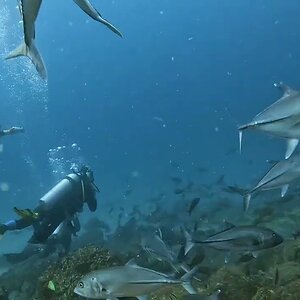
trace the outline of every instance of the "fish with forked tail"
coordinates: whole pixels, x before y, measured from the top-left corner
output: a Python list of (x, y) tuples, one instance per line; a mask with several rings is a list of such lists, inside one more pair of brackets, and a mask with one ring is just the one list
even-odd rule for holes
[(123, 266), (118, 266), (92, 272), (86, 275), (79, 281), (74, 290), (77, 295), (87, 298), (94, 299), (103, 299), (116, 300), (123, 297), (134, 297), (140, 300), (144, 300), (148, 299), (147, 295), (166, 285), (181, 285), (191, 294), (197, 294), (196, 290), (191, 285), (190, 281), (198, 271), (198, 266), (194, 267), (191, 271), (187, 273), (178, 279), (173, 278), (165, 274), (149, 269), (138, 266), (131, 262)]
[(24, 40), (15, 50), (11, 51), (5, 59), (9, 59), (21, 56), (27, 56), (31, 60), (35, 67), (38, 73), (42, 79), (47, 79), (47, 71), (43, 60), (35, 44), (35, 23), (43, 0), (20, 0), (19, 3), (20, 12), (23, 20)]
[(189, 233), (185, 231), (186, 241), (185, 253), (188, 253), (192, 247), (196, 244), (201, 244), (213, 248), (217, 250), (229, 251), (246, 252), (256, 251), (260, 250), (274, 247), (282, 243), (283, 241), (282, 237), (271, 229), (255, 226), (248, 225), (244, 226), (233, 226), (229, 228), (215, 234), (206, 239), (201, 241), (193, 239), (189, 234)]
[(281, 197), (284, 197), (286, 194), (290, 183), (300, 177), (300, 152), (287, 159), (280, 161), (273, 166), (267, 173), (258, 183), (255, 187), (245, 194), (244, 199), (244, 210), (246, 211), (248, 210), (252, 194), (261, 191), (281, 188)]

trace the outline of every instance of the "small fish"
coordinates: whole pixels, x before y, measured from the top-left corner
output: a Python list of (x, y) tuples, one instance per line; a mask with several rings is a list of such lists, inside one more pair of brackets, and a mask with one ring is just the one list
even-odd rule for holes
[(202, 241), (192, 239), (188, 232), (184, 231), (186, 239), (185, 255), (186, 255), (195, 244), (200, 244), (208, 246), (218, 250), (229, 251), (247, 252), (251, 252), (274, 247), (282, 243), (284, 241), (280, 235), (268, 228), (267, 228), (248, 225), (244, 226), (235, 226), (217, 233)]
[(253, 129), (263, 131), (272, 135), (287, 139), (287, 148), (285, 156), (286, 159), (290, 157), (299, 143), (300, 133), (300, 92), (293, 89), (281, 82), (273, 84), (283, 92), (283, 96), (281, 98), (254, 117), (250, 123), (243, 125), (238, 128), (239, 132), (240, 151), (241, 151), (242, 137), (242, 132), (246, 129)]
[(103, 24), (108, 27), (108, 28), (119, 36), (122, 37), (122, 33), (113, 25), (108, 21), (102, 17), (100, 13), (93, 7), (89, 0), (73, 0), (83, 11), (93, 19)]
[(91, 272), (86, 275), (79, 281), (74, 290), (77, 295), (87, 298), (116, 300), (123, 297), (134, 297), (140, 300), (144, 300), (147, 299), (147, 295), (157, 290), (162, 287), (169, 285), (181, 285), (191, 294), (196, 294), (196, 290), (191, 285), (190, 281), (198, 271), (198, 266), (193, 268), (192, 270), (184, 275), (180, 279), (175, 279), (165, 274), (146, 268), (141, 267), (129, 261), (125, 266), (118, 266)]
[(194, 198), (191, 202), (190, 206), (188, 210), (189, 215), (190, 217), (193, 211), (199, 203), (200, 202), (200, 198), (198, 197), (196, 198)]
[(174, 190), (174, 194), (178, 194), (176, 195), (180, 194), (183, 194), (185, 192), (185, 188), (178, 188)]

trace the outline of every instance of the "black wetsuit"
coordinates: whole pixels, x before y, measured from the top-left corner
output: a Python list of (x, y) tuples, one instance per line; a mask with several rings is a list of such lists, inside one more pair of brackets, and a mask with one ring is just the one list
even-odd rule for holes
[(82, 211), (84, 202), (88, 204), (90, 211), (95, 211), (97, 208), (97, 201), (95, 195), (96, 192), (88, 177), (84, 174), (78, 173), (74, 173), (68, 175), (40, 199), (40, 204), (33, 211), (38, 214), (38, 219), (28, 218), (24, 218), (7, 222), (6, 225), (8, 230), (17, 230), (25, 228), (32, 225), (34, 228), (34, 232), (29, 241), (31, 243), (45, 243), (48, 238), (63, 221), (72, 219), (75, 214)]

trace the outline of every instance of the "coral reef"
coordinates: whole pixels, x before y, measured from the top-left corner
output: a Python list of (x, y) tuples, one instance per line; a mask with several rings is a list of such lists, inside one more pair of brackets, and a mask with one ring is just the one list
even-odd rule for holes
[(59, 300), (67, 299), (69, 300), (76, 299), (76, 296), (73, 291), (78, 281), (82, 276), (91, 271), (108, 267), (120, 264), (120, 260), (114, 257), (110, 256), (109, 252), (103, 249), (101, 249), (95, 246), (86, 246), (70, 254), (57, 263), (50, 266), (42, 275), (39, 279), (35, 298), (41, 300), (48, 300), (46, 299)]

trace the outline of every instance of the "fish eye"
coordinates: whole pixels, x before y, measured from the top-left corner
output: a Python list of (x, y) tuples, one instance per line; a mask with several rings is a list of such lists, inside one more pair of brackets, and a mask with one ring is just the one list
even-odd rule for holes
[(276, 234), (274, 233), (271, 234), (273, 235), (271, 236), (276, 237)]
[(80, 288), (84, 288), (84, 283), (83, 282), (79, 282), (79, 286)]
[(92, 281), (96, 281), (96, 278), (94, 277), (91, 278)]
[(103, 288), (102, 287), (102, 292), (107, 292), (107, 289)]

